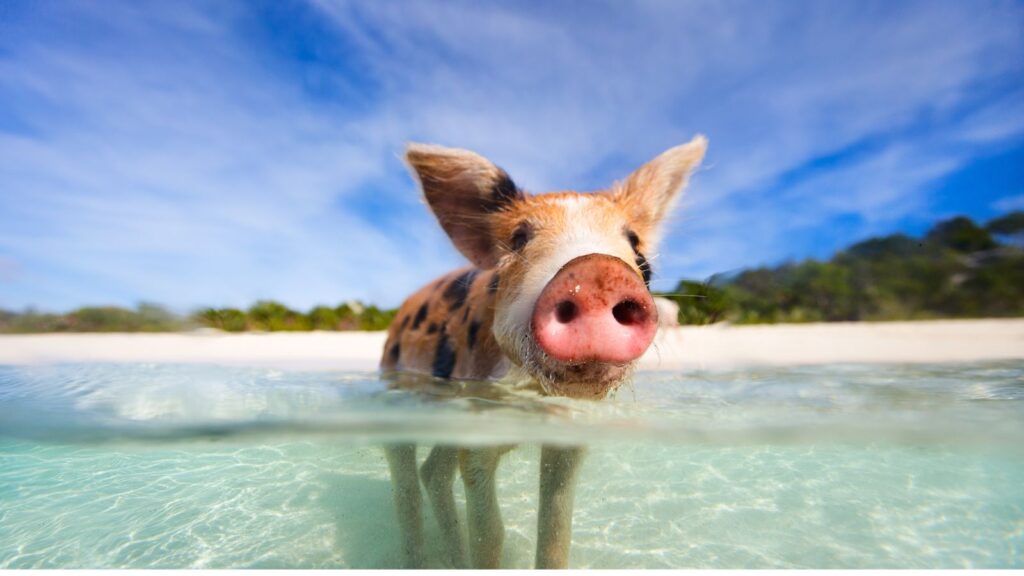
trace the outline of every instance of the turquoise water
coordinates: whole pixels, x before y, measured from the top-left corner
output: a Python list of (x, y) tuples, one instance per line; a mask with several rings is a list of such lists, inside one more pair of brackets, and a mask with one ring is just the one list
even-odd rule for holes
[[(373, 374), (283, 371), (192, 365), (119, 364), (0, 367), (0, 568), (45, 567), (391, 567), (400, 565), (398, 534), (382, 443), (415, 440), (422, 460), (431, 441), (463, 444), (518, 443), (499, 465), (498, 492), (506, 527), (503, 567), (531, 567), (535, 542), (540, 442), (588, 445), (577, 494), (570, 566), (579, 568), (938, 567), (1024, 567), (1024, 362), (915, 366), (835, 366), (673, 374), (643, 373), (613, 398), (602, 403), (501, 397), (486, 388), (423, 385), (419, 390), (390, 390)], [(439, 549), (439, 531), (427, 511), (428, 548)], [(458, 481), (455, 494), (461, 510), (465, 497)]]

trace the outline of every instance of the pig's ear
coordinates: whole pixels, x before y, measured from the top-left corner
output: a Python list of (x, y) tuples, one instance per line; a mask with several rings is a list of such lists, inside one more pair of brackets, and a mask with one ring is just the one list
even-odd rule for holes
[(706, 138), (699, 134), (689, 142), (669, 149), (635, 171), (624, 181), (617, 186), (614, 192), (615, 198), (626, 210), (630, 219), (631, 226), (642, 235), (650, 237), (656, 235), (658, 224), (671, 210), (694, 169), (698, 166), (704, 155), (707, 144)]
[(406, 160), (419, 182), (425, 197), (437, 219), (458, 250), (479, 268), (491, 268), (497, 264), (497, 253), (488, 215), (498, 211), (523, 195), (505, 172), (486, 159), (468, 150), (414, 143), (407, 147)]

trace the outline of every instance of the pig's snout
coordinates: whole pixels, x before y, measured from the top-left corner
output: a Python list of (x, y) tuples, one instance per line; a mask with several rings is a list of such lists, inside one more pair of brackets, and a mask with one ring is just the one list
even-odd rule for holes
[(594, 361), (621, 364), (629, 362), (641, 356), (653, 340), (657, 327), (657, 315), (654, 302), (640, 276), (621, 259), (601, 254), (590, 254), (573, 259), (560, 270), (544, 289), (536, 302), (532, 317), (532, 331), (539, 346), (552, 358), (566, 362), (581, 362)]

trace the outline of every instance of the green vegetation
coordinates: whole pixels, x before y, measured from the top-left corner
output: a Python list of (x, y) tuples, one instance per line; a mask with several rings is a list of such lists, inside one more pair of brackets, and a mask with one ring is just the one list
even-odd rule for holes
[(674, 294), (665, 295), (680, 304), (680, 323), (701, 324), (727, 320), (739, 323), (803, 322), (1024, 316), (1024, 249), (1020, 240), (1024, 227), (1024, 212), (1014, 212), (981, 226), (964, 216), (937, 223), (921, 240), (898, 234), (866, 240), (841, 251), (827, 262), (813, 260), (748, 270), (731, 277), (703, 282), (682, 281)]
[(384, 330), (389, 324), (398, 310), (382, 310), (374, 306), (364, 306), (359, 303), (347, 303), (336, 307), (318, 306), (306, 313), (295, 311), (280, 303), (272, 301), (259, 301), (245, 311), (233, 308), (208, 308), (198, 311), (187, 318), (177, 316), (163, 308), (152, 304), (141, 304), (133, 310), (117, 307), (86, 307), (64, 314), (40, 313), (32, 310), (16, 313), (0, 309), (0, 333), (97, 332), (166, 332), (208, 327), (230, 332), (260, 331), (357, 330)]
[(258, 301), (246, 311), (230, 308), (217, 309), (211, 308), (204, 309), (193, 315), (193, 319), (201, 325), (231, 332), (251, 331), (299, 331), (320, 330), (333, 331), (356, 330), (385, 330), (398, 310), (382, 310), (373, 305), (367, 306), (357, 302), (345, 303), (333, 308), (321, 305), (313, 308), (307, 313), (295, 311), (280, 303), (272, 301)]
[(182, 330), (190, 327), (190, 323), (171, 313), (159, 305), (142, 303), (133, 310), (113, 306), (101, 307), (85, 307), (63, 314), (41, 313), (30, 309), (20, 314), (0, 309), (0, 333), (80, 332), (162, 332)]
[(1019, 246), (1024, 246), (1024, 211), (1017, 211), (992, 220), (986, 226), (986, 230), (1006, 242), (1012, 244)]
[[(729, 277), (717, 277), (705, 282), (682, 280), (674, 293), (663, 295), (680, 304), (679, 321), (684, 324), (704, 324), (723, 321), (753, 323), (840, 321), (1024, 316), (1024, 212), (1017, 211), (995, 219), (982, 226), (963, 216), (940, 222), (919, 239), (899, 234), (861, 241), (823, 262), (814, 260), (750, 269)], [(233, 308), (205, 308), (183, 319), (154, 304), (142, 303), (133, 310), (115, 307), (84, 307), (62, 315), (32, 311), (17, 313), (0, 309), (0, 333), (79, 332), (163, 332), (208, 327), (226, 331), (385, 330), (397, 312), (355, 302), (332, 306), (316, 306), (304, 314), (275, 301), (258, 301), (245, 311)]]

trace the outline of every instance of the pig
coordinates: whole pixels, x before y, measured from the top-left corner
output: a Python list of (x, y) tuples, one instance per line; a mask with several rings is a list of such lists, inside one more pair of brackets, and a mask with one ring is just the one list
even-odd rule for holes
[[(699, 135), (687, 143), (671, 148), (604, 191), (529, 194), (520, 189), (504, 170), (472, 151), (425, 144), (409, 144), (405, 157), (433, 214), (458, 251), (471, 263), (424, 286), (403, 303), (389, 329), (380, 364), (384, 374), (420, 373), (442, 379), (493, 380), (512, 389), (532, 389), (542, 395), (601, 400), (628, 378), (635, 363), (653, 341), (658, 325), (658, 311), (649, 289), (660, 226), (705, 154), (706, 139)], [(394, 487), (405, 567), (424, 565), (420, 482), (424, 485), (445, 540), (444, 561), (454, 567), (494, 568), (501, 558), (504, 531), (495, 491), (495, 470), (508, 447), (475, 447), (435, 446), (417, 471), (415, 444), (395, 444), (385, 448)], [(540, 503), (535, 564), (538, 568), (568, 567), (575, 477), (583, 454), (582, 448), (546, 445), (541, 448)], [(453, 484), (458, 470), (466, 491), (469, 555), (454, 502)]]

